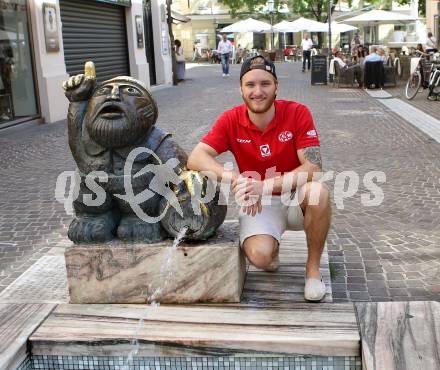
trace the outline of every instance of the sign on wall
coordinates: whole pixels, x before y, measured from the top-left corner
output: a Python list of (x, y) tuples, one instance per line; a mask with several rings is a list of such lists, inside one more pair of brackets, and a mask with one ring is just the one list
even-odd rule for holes
[(165, 28), (166, 26), (167, 25), (162, 23), (162, 32), (161, 36), (162, 46), (162, 55), (168, 55), (169, 53), (169, 40), (168, 33), (166, 28)]
[(46, 52), (59, 52), (59, 37), (58, 30), (57, 13), (56, 4), (43, 3), (43, 19), (45, 36)]
[(143, 48), (144, 46), (144, 34), (143, 21), (142, 16), (138, 15), (136, 16), (135, 17), (136, 32), (137, 38), (137, 47), (139, 48)]

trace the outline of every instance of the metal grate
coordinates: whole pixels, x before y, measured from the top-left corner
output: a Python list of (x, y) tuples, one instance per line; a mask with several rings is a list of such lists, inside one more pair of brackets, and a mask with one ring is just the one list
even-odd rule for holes
[(125, 15), (125, 7), (88, 0), (60, 0), (60, 4), (64, 50), (67, 73), (74, 75), (84, 73), (84, 64), (87, 60), (91, 60), (95, 63), (98, 83), (116, 76), (129, 75), (129, 65)]

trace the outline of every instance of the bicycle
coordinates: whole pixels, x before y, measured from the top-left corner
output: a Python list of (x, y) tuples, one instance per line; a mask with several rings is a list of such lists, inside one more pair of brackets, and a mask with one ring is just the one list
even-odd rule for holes
[(414, 70), (411, 74), (407, 82), (405, 89), (405, 95), (408, 100), (413, 99), (417, 94), (425, 89), (429, 88), (428, 99), (435, 94), (434, 92), (435, 88), (439, 86), (440, 80), (440, 61), (433, 56), (433, 62), (429, 63), (427, 59), (423, 57), (424, 53), (420, 53), (422, 57), (412, 59), (417, 65)]

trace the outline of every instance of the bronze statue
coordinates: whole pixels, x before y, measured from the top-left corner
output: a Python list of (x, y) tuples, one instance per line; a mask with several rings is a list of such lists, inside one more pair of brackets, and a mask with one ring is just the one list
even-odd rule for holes
[(227, 207), (218, 205), (220, 193), (217, 187), (213, 200), (205, 204), (199, 202), (200, 212), (194, 212), (194, 187), (205, 190), (209, 182), (207, 178), (186, 169), (187, 155), (172, 138), (170, 134), (154, 126), (158, 115), (157, 105), (148, 89), (139, 81), (130, 77), (117, 77), (97, 85), (93, 62), (86, 62), (85, 74), (71, 77), (62, 85), (70, 102), (68, 113), (68, 128), (69, 144), (81, 178), (78, 194), (73, 204), (76, 216), (70, 225), (68, 232), (69, 238), (76, 243), (109, 241), (117, 236), (120, 240), (150, 243), (158, 242), (170, 236), (175, 236), (185, 226), (187, 230), (187, 237), (191, 239), (205, 239), (211, 236), (224, 220)]

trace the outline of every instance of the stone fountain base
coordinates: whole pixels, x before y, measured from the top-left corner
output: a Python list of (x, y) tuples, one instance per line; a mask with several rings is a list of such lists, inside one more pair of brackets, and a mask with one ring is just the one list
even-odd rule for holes
[(221, 226), (216, 236), (205, 242), (193, 243), (183, 243), (176, 248), (171, 248), (172, 240), (155, 244), (132, 244), (117, 242), (99, 245), (74, 245), (66, 249), (65, 255), (70, 303), (148, 303), (152, 302), (169, 303), (222, 302), (239, 302), (244, 283), (246, 271), (245, 259), (236, 239), (236, 232), (225, 226)]

